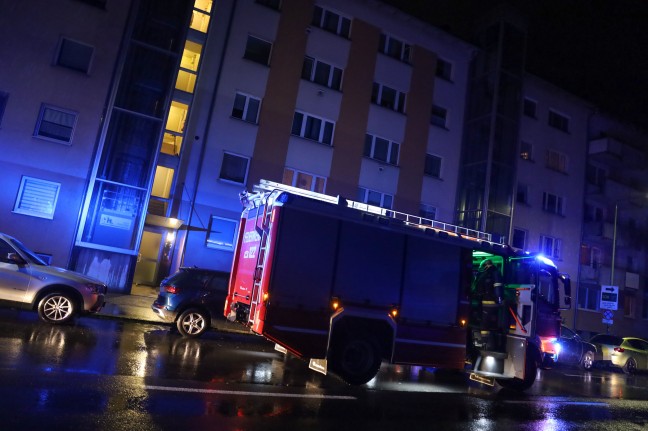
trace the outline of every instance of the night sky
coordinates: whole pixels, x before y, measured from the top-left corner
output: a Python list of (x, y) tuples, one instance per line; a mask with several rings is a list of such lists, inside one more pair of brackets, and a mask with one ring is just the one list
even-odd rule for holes
[(415, 15), (465, 40), (472, 41), (471, 34), (475, 19), (499, 3), (510, 3), (528, 17), (527, 70), (549, 82), (595, 104), (602, 110), (622, 119), (626, 119), (648, 129), (648, 0), (385, 0), (386, 2)]

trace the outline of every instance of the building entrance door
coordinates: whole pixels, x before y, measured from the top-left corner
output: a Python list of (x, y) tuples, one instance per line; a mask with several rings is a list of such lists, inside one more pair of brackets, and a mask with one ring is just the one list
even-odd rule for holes
[(163, 233), (145, 229), (143, 233), (134, 274), (133, 283), (138, 284), (152, 286), (156, 286), (160, 283), (157, 279), (160, 259), (161, 258)]

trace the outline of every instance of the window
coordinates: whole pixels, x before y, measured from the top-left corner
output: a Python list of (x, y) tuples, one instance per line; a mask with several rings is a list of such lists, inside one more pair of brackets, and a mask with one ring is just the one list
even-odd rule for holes
[(379, 52), (383, 53), (391, 57), (406, 63), (409, 63), (411, 58), (411, 46), (404, 42), (389, 35), (381, 34), (380, 37), (379, 48)]
[(250, 123), (257, 124), (258, 122), (258, 116), (260, 104), (260, 100), (251, 96), (240, 93), (236, 93), (234, 104), (231, 116), (245, 121)]
[(359, 201), (370, 205), (379, 206), (383, 208), (391, 209), (393, 201), (393, 196), (376, 191), (361, 187), (359, 188), (358, 197)]
[(15, 213), (49, 219), (53, 219), (54, 213), (59, 195), (60, 183), (59, 183), (23, 176), (21, 182), (13, 211)]
[(527, 185), (523, 184), (518, 184), (517, 187), (516, 198), (516, 202), (529, 205), (529, 188)]
[(281, 0), (255, 0), (256, 2), (257, 3), (276, 10), (280, 10), (281, 4)]
[(552, 150), (547, 150), (546, 155), (546, 167), (553, 170), (564, 173), (568, 173), (567, 172), (568, 159), (566, 155), (556, 151)]
[(249, 162), (249, 158), (226, 152), (224, 154), (219, 177), (220, 179), (241, 184), (245, 184), (248, 171)]
[(525, 98), (523, 102), (523, 114), (528, 117), (533, 118), (537, 118), (537, 102), (527, 98)]
[(444, 108), (433, 104), (431, 115), (431, 124), (443, 128), (447, 128), (447, 110)]
[(452, 81), (452, 74), (453, 68), (451, 63), (443, 59), (439, 58), (438, 57), (435, 72), (435, 76), (448, 81)]
[(325, 193), (326, 178), (308, 173), (285, 167), (282, 182), (284, 184), (319, 193)]
[[(635, 296), (626, 293), (624, 296), (624, 300), (623, 313), (624, 317), (631, 318), (636, 318), (636, 300)], [(644, 348), (646, 346), (640, 346)]]
[(339, 91), (341, 87), (342, 69), (335, 67), (311, 57), (306, 56), (303, 64), (302, 73), (302, 78)]
[(93, 55), (94, 51), (94, 47), (66, 38), (62, 38), (59, 45), (56, 57), (56, 65), (57, 65), (85, 73), (88, 73)]
[(584, 210), (584, 221), (591, 221), (600, 222), (604, 221), (604, 212), (605, 214), (604, 208), (597, 205), (586, 204)]
[(521, 141), (520, 158), (524, 160), (532, 161), (533, 160), (533, 156), (532, 147), (531, 143), (525, 141)]
[(561, 258), (561, 253), (562, 243), (560, 239), (555, 238), (548, 236), (541, 236), (540, 239), (539, 250), (545, 255), (550, 258), (559, 259)]
[(8, 92), (0, 91), (0, 126), (2, 125), (2, 121), (4, 113), (8, 100), (9, 94)]
[(579, 283), (578, 302), (579, 308), (597, 311), (600, 300), (600, 288), (598, 285)]
[(350, 19), (316, 5), (314, 9), (312, 24), (313, 25), (335, 34), (336, 34), (349, 39), (351, 22)]
[(586, 171), (586, 179), (589, 184), (595, 185), (601, 187), (605, 185), (607, 175), (606, 171), (602, 168), (589, 164), (588, 165)]
[(426, 154), (424, 172), (424, 174), (436, 178), (441, 178), (441, 166), (442, 160), (440, 157), (430, 154)]
[(300, 112), (295, 112), (291, 134), (319, 142), (328, 145), (332, 145), (332, 139), (333, 135), (334, 123)]
[(372, 97), (371, 102), (404, 114), (405, 98), (405, 94), (396, 90), (375, 82), (373, 84)]
[(236, 236), (237, 226), (237, 221), (212, 215), (210, 219), (206, 240), (206, 246), (210, 248), (229, 250), (233, 250)]
[(365, 139), (364, 151), (363, 156), (388, 163), (393, 165), (397, 165), (398, 161), (400, 144), (392, 141), (369, 134), (366, 134)]
[(526, 230), (522, 229), (514, 228), (513, 233), (512, 243), (511, 245), (515, 248), (522, 249), (522, 250), (526, 249), (526, 245), (528, 233)]
[(549, 126), (553, 127), (564, 132), (569, 132), (569, 120), (567, 117), (552, 110), (549, 111), (548, 122)]
[(106, 9), (105, 8), (107, 1), (108, 0), (77, 0), (85, 3), (102, 9)]
[(564, 215), (563, 198), (559, 196), (549, 193), (543, 191), (543, 209), (544, 211), (559, 215)]
[(434, 206), (422, 203), (421, 203), (419, 212), (421, 217), (426, 218), (432, 220), (436, 220), (437, 218), (437, 208)]
[(71, 143), (73, 133), (77, 118), (77, 114), (71, 111), (65, 110), (48, 105), (42, 105), (34, 134), (34, 136), (63, 143)]
[(252, 61), (266, 65), (269, 65), (270, 56), (272, 45), (271, 43), (253, 36), (249, 35), (248, 36), (244, 56), (244, 58)]

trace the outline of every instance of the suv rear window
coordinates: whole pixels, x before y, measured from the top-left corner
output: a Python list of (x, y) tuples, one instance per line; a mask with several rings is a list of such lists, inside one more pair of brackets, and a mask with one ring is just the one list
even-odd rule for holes
[(623, 338), (612, 335), (602, 334), (598, 334), (591, 338), (590, 342), (595, 343), (609, 345), (613, 345), (620, 346), (623, 342)]

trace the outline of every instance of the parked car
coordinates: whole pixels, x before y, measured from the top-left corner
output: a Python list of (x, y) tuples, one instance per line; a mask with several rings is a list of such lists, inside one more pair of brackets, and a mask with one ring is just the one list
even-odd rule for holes
[(63, 324), (82, 314), (98, 312), (104, 305), (107, 286), (99, 280), (79, 273), (61, 268), (50, 266), (15, 238), (0, 232), (0, 301), (4, 304), (26, 309), (37, 310), (40, 319), (45, 322), (55, 324)]
[(223, 318), (224, 302), (227, 292), (230, 273), (221, 271), (191, 267), (184, 267), (161, 282), (158, 296), (151, 306), (152, 310), (165, 322), (174, 323), (181, 334), (186, 337), (199, 337), (211, 327), (211, 323), (216, 319)]
[(631, 337), (623, 337), (607, 334), (597, 334), (591, 338), (590, 342), (596, 346), (598, 351), (594, 361), (599, 364), (621, 368), (625, 373), (632, 374), (639, 370), (648, 370), (648, 341), (639, 338)]
[(597, 350), (596, 346), (583, 340), (580, 336), (570, 329), (561, 324), (561, 333), (559, 339), (542, 339), (543, 363), (544, 368), (550, 368), (555, 365), (563, 365), (578, 366), (586, 370), (590, 370), (594, 364), (594, 360)]

